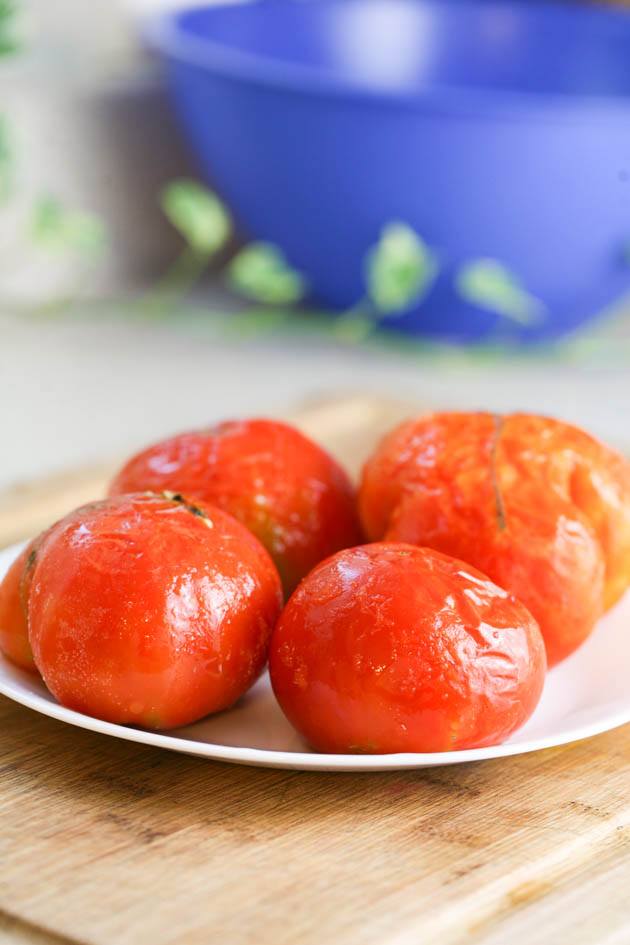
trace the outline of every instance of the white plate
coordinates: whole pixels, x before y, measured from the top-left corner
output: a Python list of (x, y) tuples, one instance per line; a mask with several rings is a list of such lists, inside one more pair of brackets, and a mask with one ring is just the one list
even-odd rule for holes
[[(38, 712), (78, 727), (132, 741), (216, 760), (258, 766), (294, 769), (335, 771), (372, 771), (436, 766), (497, 758), (556, 746), (587, 738), (630, 722), (630, 592), (600, 623), (581, 649), (549, 673), (541, 701), (531, 720), (506, 743), (488, 748), (428, 754), (352, 755), (325, 755), (311, 751), (285, 718), (275, 700), (266, 674), (235, 708), (192, 725), (164, 734), (104, 722), (60, 706), (37, 678), (18, 669), (0, 656), (0, 693)], [(20, 549), (22, 545), (0, 551), (0, 579)]]

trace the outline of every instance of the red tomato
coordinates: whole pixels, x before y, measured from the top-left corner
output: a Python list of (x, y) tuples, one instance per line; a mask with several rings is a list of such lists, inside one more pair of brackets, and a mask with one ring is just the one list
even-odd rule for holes
[(281, 583), (271, 559), (258, 540), (232, 517), (207, 505), (190, 503), (179, 495), (144, 495), (123, 496), (86, 506), (57, 523), (41, 549), (35, 566), (29, 605), (29, 633), (35, 661), (50, 691), (64, 706), (109, 721), (158, 729), (184, 725), (232, 705), (253, 683), (265, 665), (270, 634), (281, 608)]
[(376, 543), (340, 552), (321, 564), (303, 581), (290, 599), (273, 634), (270, 652), (270, 672), (275, 695), (290, 721), (316, 749), (325, 752), (433, 752), (480, 747), (502, 742), (529, 718), (541, 696), (546, 668), (544, 644), (535, 620), (520, 602), (467, 564), (434, 551), (400, 543)]
[(34, 560), (33, 541), (18, 555), (0, 584), (0, 649), (6, 657), (22, 669), (37, 673), (28, 637), (27, 614), (27, 604)]
[(402, 425), (384, 440), (364, 468), (359, 500), (362, 517), (368, 536), (425, 545), (470, 562), (521, 599), (538, 621), (545, 639), (550, 666), (567, 656), (587, 637), (606, 607), (615, 602), (630, 583), (630, 465), (624, 458), (575, 427), (551, 419), (518, 414), (502, 418), (486, 413), (429, 414)]
[(427, 546), (466, 561), (472, 562), (501, 587), (507, 588), (525, 604), (539, 624), (546, 644), (548, 664), (552, 666), (567, 656), (590, 634), (603, 609), (604, 560), (600, 547), (588, 523), (574, 507), (537, 490), (512, 490), (506, 495), (504, 509), (509, 528), (496, 528), (494, 499), (485, 495), (480, 487), (476, 503), (463, 510), (458, 501), (458, 493), (445, 495), (441, 504), (424, 502), (422, 496), (410, 496), (401, 503), (394, 514), (385, 539)]
[(249, 528), (267, 548), (279, 569), (287, 595), (314, 565), (337, 550), (358, 543), (361, 539), (356, 512), (354, 490), (346, 474), (331, 456), (294, 428), (278, 421), (254, 419), (242, 421), (227, 421), (207, 430), (181, 434), (153, 446), (131, 458), (112, 483), (109, 494), (150, 490), (156, 491), (173, 490), (210, 502), (233, 515)]

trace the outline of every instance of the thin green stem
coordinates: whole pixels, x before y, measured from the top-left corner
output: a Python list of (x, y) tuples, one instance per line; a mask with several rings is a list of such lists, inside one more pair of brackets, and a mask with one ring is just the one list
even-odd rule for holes
[(211, 258), (211, 254), (202, 254), (188, 245), (174, 261), (147, 295), (141, 298), (137, 304), (138, 309), (145, 315), (162, 315), (167, 314), (172, 304), (186, 294), (195, 284), (207, 269)]
[(499, 442), (503, 428), (503, 417), (495, 413), (494, 418), (494, 435), (491, 448), (491, 455), (490, 459), (491, 467), (491, 479), (495, 500), (497, 523), (499, 531), (505, 531), (507, 527), (507, 522), (505, 505), (504, 500), (500, 486), (497, 465), (497, 455), (499, 446)]

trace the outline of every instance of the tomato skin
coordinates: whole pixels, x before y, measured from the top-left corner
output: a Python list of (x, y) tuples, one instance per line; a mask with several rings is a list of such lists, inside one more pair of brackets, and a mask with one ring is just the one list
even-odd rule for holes
[(393, 513), (403, 496), (413, 492), (415, 487), (425, 482), (443, 489), (442, 479), (464, 476), (469, 470), (475, 472), (480, 464), (480, 440), (490, 440), (495, 431), (492, 415), (487, 413), (468, 414), (450, 413), (432, 413), (404, 422), (385, 435), (363, 467), (358, 496), (359, 515), (368, 541), (379, 541), (383, 539)]
[(359, 543), (361, 536), (356, 510), (356, 495), (348, 476), (334, 459), (311, 440), (289, 425), (271, 420), (226, 421), (210, 429), (180, 434), (150, 447), (131, 458), (111, 484), (110, 494), (148, 490), (158, 491), (173, 490), (211, 503), (233, 515), (253, 532), (267, 548), (278, 567), (287, 596), (314, 565), (337, 550)]
[(265, 665), (270, 635), (282, 605), (279, 576), (265, 549), (242, 525), (222, 511), (198, 502), (193, 505), (183, 498), (138, 494), (105, 500), (82, 508), (57, 524), (40, 551), (34, 570), (29, 609), (29, 633), (35, 661), (51, 693), (65, 706), (108, 721), (162, 729), (184, 725), (231, 705), (253, 684)]
[(317, 750), (325, 752), (437, 752), (487, 746), (503, 741), (530, 717), (541, 695), (546, 669), (545, 648), (536, 622), (522, 604), (469, 565), (428, 549), (400, 543), (374, 543), (339, 552), (313, 570), (292, 595), (273, 633), (270, 651), (270, 673), (275, 695), (290, 721)]
[(603, 611), (604, 559), (600, 545), (589, 523), (574, 506), (537, 488), (511, 489), (504, 497), (504, 511), (507, 528), (497, 528), (495, 496), (480, 483), (474, 493), (467, 492), (464, 502), (454, 486), (443, 495), (440, 503), (427, 502), (424, 494), (410, 495), (400, 503), (393, 515), (385, 539), (427, 546), (474, 564), (500, 586), (508, 589), (525, 604), (541, 627), (545, 641), (549, 666), (553, 666), (574, 651), (589, 635)]
[(27, 604), (32, 568), (28, 567), (29, 560), (33, 552), (33, 541), (17, 556), (0, 584), (0, 650), (12, 662), (20, 668), (36, 674), (37, 672), (28, 636), (27, 611)]
[(630, 464), (622, 456), (575, 427), (546, 417), (517, 414), (501, 418), (487, 413), (444, 413), (415, 418), (395, 430), (382, 442), (364, 468), (359, 499), (361, 517), (369, 537), (424, 544), (468, 561), (519, 597), (537, 619), (546, 642), (550, 666), (558, 662), (575, 650), (586, 638), (605, 609), (613, 604), (630, 584)]

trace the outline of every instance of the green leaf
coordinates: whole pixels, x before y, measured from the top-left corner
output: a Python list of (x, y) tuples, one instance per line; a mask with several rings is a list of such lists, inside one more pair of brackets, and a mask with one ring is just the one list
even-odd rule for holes
[(268, 305), (285, 305), (294, 303), (302, 299), (306, 291), (306, 283), (302, 275), (290, 267), (281, 251), (273, 245), (263, 242), (256, 242), (245, 247), (233, 258), (228, 269), (228, 279), (234, 290), (246, 297)]
[(460, 268), (456, 275), (455, 283), (457, 292), (468, 303), (490, 310), (524, 325), (528, 325), (538, 322), (544, 317), (545, 311), (544, 303), (526, 291), (516, 276), (500, 262), (491, 258), (481, 258), (467, 263)]
[(13, 156), (9, 138), (9, 130), (7, 121), (4, 116), (0, 116), (0, 203), (5, 203), (9, 198), (12, 188), (13, 166)]
[(286, 325), (288, 319), (292, 317), (291, 311), (286, 309), (254, 309), (256, 310), (232, 313), (227, 316), (223, 331), (227, 336), (248, 339), (259, 336), (269, 334)]
[(193, 180), (181, 179), (170, 183), (163, 191), (161, 197), (161, 206), (168, 219), (194, 251), (207, 256), (213, 255), (225, 245), (231, 233), (232, 227), (229, 215), (224, 205), (213, 192)]
[(101, 221), (95, 216), (85, 212), (66, 209), (56, 198), (46, 195), (38, 199), (33, 207), (31, 223), (31, 234), (35, 242), (47, 249), (57, 251), (76, 251), (88, 254), (94, 254), (102, 250), (106, 242), (105, 230)]
[(15, 33), (16, 4), (12, 0), (0, 0), (0, 56), (5, 55), (9, 55), (15, 52), (19, 46)]
[(381, 314), (386, 315), (403, 312), (419, 300), (429, 291), (438, 271), (437, 261), (431, 250), (412, 228), (401, 222), (392, 222), (383, 228), (378, 244), (368, 254), (366, 261), (367, 294), (371, 302)]
[(334, 322), (332, 328), (332, 332), (334, 337), (345, 344), (358, 344), (364, 341), (374, 333), (375, 327), (375, 323), (373, 319), (366, 315), (351, 310), (339, 316)]

